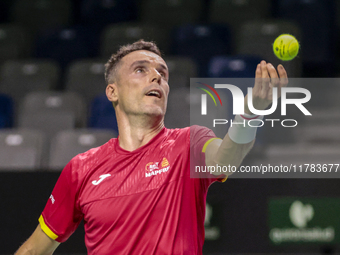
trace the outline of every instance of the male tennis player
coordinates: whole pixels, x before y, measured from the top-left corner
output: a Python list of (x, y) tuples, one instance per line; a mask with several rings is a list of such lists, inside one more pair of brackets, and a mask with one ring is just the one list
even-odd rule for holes
[[(239, 165), (254, 143), (256, 127), (233, 126), (223, 140), (217, 139), (212, 131), (204, 127), (194, 126), (182, 129), (168, 129), (164, 127), (164, 119), (169, 91), (168, 79), (169, 75), (167, 66), (155, 44), (141, 40), (133, 44), (121, 48), (107, 63), (105, 76), (107, 82), (106, 95), (115, 108), (120, 136), (116, 139), (112, 139), (103, 145), (76, 156), (65, 167), (39, 219), (39, 224), (33, 234), (18, 250), (16, 254), (50, 254), (75, 231), (81, 220), (84, 219), (85, 239), (88, 254), (148, 254), (168, 254), (201, 254), (204, 240), (204, 222), (206, 193), (210, 184), (217, 180), (223, 180), (226, 176), (219, 173), (213, 178), (190, 178), (190, 161), (202, 165)], [(254, 106), (258, 109), (265, 109), (271, 102), (271, 86), (281, 87), (287, 85), (287, 73), (281, 64), (277, 71), (272, 65), (262, 61), (256, 68), (256, 78), (253, 96)], [(260, 118), (251, 114), (245, 101), (246, 114), (235, 118), (241, 119)]]

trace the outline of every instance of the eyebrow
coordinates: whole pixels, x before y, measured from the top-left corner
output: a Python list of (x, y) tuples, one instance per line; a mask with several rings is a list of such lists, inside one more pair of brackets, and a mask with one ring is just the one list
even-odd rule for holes
[[(137, 65), (148, 64), (150, 64), (150, 61), (146, 60), (139, 60), (141, 61), (136, 61), (130, 66), (133, 67)], [(165, 65), (161, 64), (159, 65), (164, 69), (168, 71), (168, 69)]]

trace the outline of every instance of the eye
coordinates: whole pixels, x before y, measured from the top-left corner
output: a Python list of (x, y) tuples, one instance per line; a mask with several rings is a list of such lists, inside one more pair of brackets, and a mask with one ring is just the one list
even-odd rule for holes
[(166, 78), (167, 77), (167, 73), (164, 71), (159, 71), (160, 74), (162, 78)]
[(146, 70), (142, 67), (137, 67), (139, 68), (136, 68), (135, 72), (138, 73), (142, 73)]

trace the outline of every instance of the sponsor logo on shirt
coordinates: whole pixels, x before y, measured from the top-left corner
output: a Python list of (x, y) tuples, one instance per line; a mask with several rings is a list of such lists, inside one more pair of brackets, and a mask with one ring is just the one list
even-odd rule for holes
[(92, 181), (93, 186), (94, 185), (97, 185), (101, 183), (104, 179), (112, 175), (108, 174), (103, 174), (105, 175), (100, 175), (99, 178), (99, 180), (96, 180)]
[(55, 199), (53, 195), (50, 195), (49, 200), (50, 198), (53, 205), (55, 201)]
[(148, 162), (150, 163), (146, 164), (145, 169), (146, 170), (145, 177), (149, 177), (167, 172), (170, 168), (170, 165), (167, 159), (164, 157), (161, 162)]

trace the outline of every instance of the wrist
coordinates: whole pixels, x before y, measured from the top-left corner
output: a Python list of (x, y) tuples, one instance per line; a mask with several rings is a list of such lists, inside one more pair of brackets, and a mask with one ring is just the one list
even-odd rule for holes
[(244, 114), (240, 115), (236, 115), (234, 120), (232, 121), (229, 129), (228, 134), (231, 140), (238, 144), (246, 144), (251, 142), (255, 139), (258, 126), (261, 126), (263, 117), (262, 115), (255, 115)]

